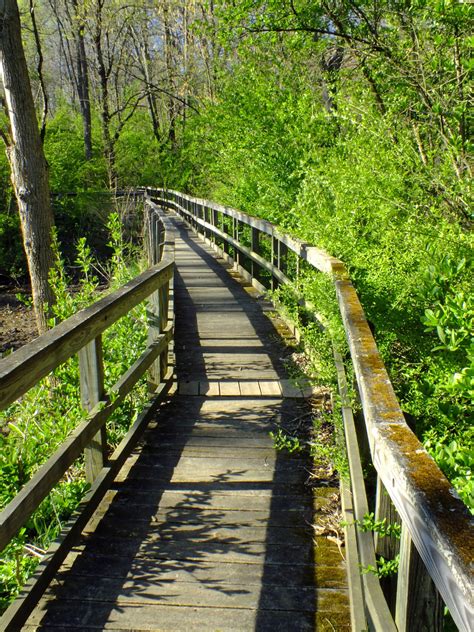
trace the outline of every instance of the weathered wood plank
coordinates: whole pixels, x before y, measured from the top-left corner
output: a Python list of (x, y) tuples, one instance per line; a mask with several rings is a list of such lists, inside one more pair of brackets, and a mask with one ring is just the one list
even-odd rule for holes
[[(104, 374), (102, 344), (101, 337), (97, 337), (79, 351), (80, 388), (82, 407), (90, 413), (99, 402), (104, 400), (105, 393), (104, 388)], [(93, 482), (106, 462), (107, 452), (107, 440), (105, 428), (104, 425), (94, 437), (91, 442), (85, 449), (85, 461), (86, 479), (89, 483)]]
[[(288, 565), (279, 564), (267, 565), (263, 563), (244, 564), (229, 562), (225, 564), (202, 560), (197, 565), (194, 561), (180, 560), (161, 560), (151, 561), (144, 566), (139, 559), (131, 561), (123, 557), (102, 555), (92, 556), (81, 548), (69, 555), (61, 569), (66, 581), (69, 572), (73, 575), (96, 577), (115, 577), (135, 579), (145, 578), (149, 579), (153, 577), (157, 584), (171, 580), (176, 583), (194, 581), (219, 583), (231, 582), (235, 585), (241, 584), (260, 587), (263, 583), (275, 586), (287, 586), (289, 581)], [(309, 564), (296, 564), (291, 571), (291, 583), (293, 587), (304, 586), (323, 588), (345, 588), (346, 580), (344, 567), (331, 567)]]
[(400, 549), (400, 561), (398, 575), (395, 616), (396, 625), (399, 632), (409, 632), (414, 629), (420, 632), (435, 632), (444, 630), (444, 604), (436, 588), (411, 540), (407, 527), (403, 525)]
[[(38, 612), (31, 624), (39, 626), (44, 616), (44, 625), (51, 626), (62, 625), (65, 629), (72, 628), (83, 630), (90, 628), (97, 630), (97, 623), (103, 630), (122, 630), (138, 632), (156, 632), (159, 621), (159, 629), (175, 632), (189, 630), (191, 625), (193, 630), (200, 631), (219, 630), (223, 632), (235, 632), (235, 630), (253, 630), (259, 622), (258, 630), (281, 632), (296, 628), (302, 632), (314, 631), (314, 614), (297, 612), (293, 610), (289, 612), (274, 610), (262, 612), (252, 609), (231, 608), (169, 607), (159, 604), (152, 605), (148, 608), (141, 608), (134, 605), (122, 605), (114, 607), (110, 604), (97, 602), (94, 608), (80, 608), (76, 602), (61, 602), (49, 605), (46, 616)], [(68, 627), (63, 625), (67, 619)]]

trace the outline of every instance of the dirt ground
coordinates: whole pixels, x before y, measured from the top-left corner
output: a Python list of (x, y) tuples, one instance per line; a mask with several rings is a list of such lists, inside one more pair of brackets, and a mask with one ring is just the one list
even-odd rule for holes
[(37, 335), (34, 317), (32, 310), (26, 307), (16, 296), (16, 293), (27, 294), (26, 288), (14, 288), (10, 286), (0, 285), (0, 358), (9, 351), (17, 349), (27, 342), (33, 339)]

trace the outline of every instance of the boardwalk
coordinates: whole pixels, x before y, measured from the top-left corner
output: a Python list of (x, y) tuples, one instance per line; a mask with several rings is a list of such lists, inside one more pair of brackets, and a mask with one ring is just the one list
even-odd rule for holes
[(324, 486), (312, 493), (304, 484), (308, 474), (306, 461), (274, 450), (268, 432), (302, 414), (305, 402), (281, 395), (291, 394), (285, 371), (285, 350), (276, 332), (275, 321), (267, 315), (271, 305), (256, 298), (227, 273), (207, 248), (178, 223), (179, 233), (176, 245), (177, 274), (175, 292), (178, 391), (163, 405), (139, 447), (130, 458), (87, 529), (80, 544), (73, 550), (42, 602), (30, 618), (25, 629), (136, 630), (350, 630), (344, 565), (336, 544), (315, 536), (311, 525), (315, 508), (325, 503), (332, 490)]

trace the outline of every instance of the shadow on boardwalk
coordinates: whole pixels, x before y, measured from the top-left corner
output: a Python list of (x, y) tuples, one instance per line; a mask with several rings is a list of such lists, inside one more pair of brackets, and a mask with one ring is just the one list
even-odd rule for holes
[[(198, 630), (315, 630), (318, 605), (323, 601), (323, 609), (336, 617), (341, 609), (337, 597), (344, 582), (339, 556), (321, 550), (315, 560), (312, 529), (313, 497), (304, 484), (308, 474), (306, 461), (274, 450), (268, 432), (300, 415), (302, 405), (290, 400), (236, 397), (232, 398), (173, 395), (158, 411), (156, 422), (145, 434), (141, 447), (132, 455), (79, 546), (74, 550), (40, 608), (32, 615), (31, 625), (40, 624), (40, 629)], [(182, 258), (195, 263), (196, 274), (206, 281), (202, 266), (213, 271), (243, 309), (255, 342), (267, 350), (275, 330), (257, 304), (251, 304), (248, 296), (188, 234), (181, 229), (182, 242), (188, 246)], [(197, 301), (191, 287), (181, 285), (178, 278), (176, 296), (178, 373), (187, 356), (186, 348), (179, 348), (180, 334), (196, 341), (192, 349), (194, 375), (208, 377), (209, 362), (202, 351), (203, 312), (216, 313)], [(243, 336), (243, 329), (233, 332), (215, 325), (230, 308), (219, 303), (218, 321), (210, 320), (209, 340), (223, 340), (229, 335)], [(267, 360), (277, 375), (285, 378), (277, 350)], [(324, 579), (314, 563), (331, 569)], [(346, 625), (334, 626), (317, 629), (347, 629)], [(185, 267), (179, 266), (181, 276), (186, 281)]]

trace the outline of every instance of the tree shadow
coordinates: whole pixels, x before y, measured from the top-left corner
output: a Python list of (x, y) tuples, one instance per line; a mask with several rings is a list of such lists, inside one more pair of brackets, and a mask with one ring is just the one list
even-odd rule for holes
[[(85, 534), (52, 587), (41, 625), (102, 629), (111, 622), (123, 629), (253, 629), (257, 630), (314, 629), (316, 594), (312, 530), (313, 505), (310, 491), (304, 486), (309, 466), (304, 459), (274, 450), (268, 433), (300, 415), (302, 403), (274, 398), (208, 398), (175, 394), (164, 403), (128, 463), (128, 471), (120, 475), (112, 487), (108, 505)], [(213, 377), (203, 351), (208, 345), (194, 339), (201, 333), (199, 319), (202, 307), (185, 285), (186, 275), (180, 264), (175, 286), (177, 374), (186, 360), (186, 348), (178, 344), (186, 335), (193, 339), (193, 374), (202, 379)], [(179, 230), (183, 240), (215, 273), (244, 311), (264, 350), (271, 349), (268, 361), (279, 377), (286, 377), (279, 349), (271, 344), (275, 331), (259, 304), (254, 305), (238, 283), (230, 279), (211, 254), (200, 248), (184, 229)], [(242, 336), (240, 332), (215, 330), (208, 339), (232, 351), (231, 335)]]

